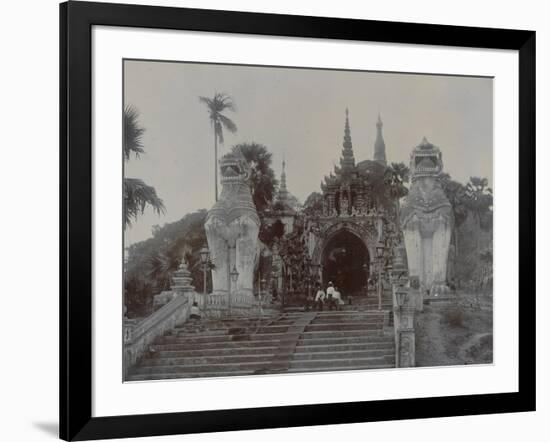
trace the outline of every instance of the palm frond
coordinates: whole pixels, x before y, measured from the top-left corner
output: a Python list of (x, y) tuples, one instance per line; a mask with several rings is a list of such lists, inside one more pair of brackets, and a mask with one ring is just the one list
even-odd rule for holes
[(223, 128), (219, 120), (218, 120), (214, 122), (215, 129), (215, 133), (217, 137), (220, 144), (224, 144)]
[(201, 102), (205, 104), (209, 107), (211, 107), (213, 106), (213, 102), (210, 98), (202, 96), (199, 96), (199, 102)]
[(229, 132), (234, 133), (237, 131), (237, 126), (231, 119), (221, 114), (218, 116), (220, 122), (223, 127), (229, 131)]
[(225, 110), (229, 110), (235, 112), (236, 108), (235, 104), (233, 100), (230, 96), (225, 93), (215, 93), (214, 100), (216, 103), (216, 108), (218, 112), (221, 112)]
[(154, 187), (147, 185), (143, 180), (134, 178), (124, 178), (124, 201), (125, 223), (125, 227), (131, 225), (132, 221), (136, 220), (139, 215), (144, 213), (146, 207), (149, 206), (159, 215), (165, 213), (165, 207), (161, 198), (159, 198)]
[(132, 153), (133, 153), (138, 157), (145, 152), (143, 148), (142, 138), (145, 131), (145, 129), (139, 126), (138, 117), (139, 119), (139, 112), (133, 105), (127, 105), (124, 110), (124, 145), (123, 147), (125, 160), (129, 160)]

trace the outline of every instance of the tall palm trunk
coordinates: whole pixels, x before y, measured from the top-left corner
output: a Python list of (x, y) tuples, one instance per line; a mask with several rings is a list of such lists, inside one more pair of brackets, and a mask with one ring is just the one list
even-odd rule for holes
[(215, 199), (216, 203), (218, 200), (218, 134), (216, 124), (214, 127), (215, 148), (215, 165), (214, 163), (215, 171)]

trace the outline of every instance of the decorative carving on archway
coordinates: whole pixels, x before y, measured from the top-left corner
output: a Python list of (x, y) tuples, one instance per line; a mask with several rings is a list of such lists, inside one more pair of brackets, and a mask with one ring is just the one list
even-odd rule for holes
[(340, 220), (324, 225), (319, 234), (311, 258), (313, 264), (321, 264), (321, 261), (325, 247), (329, 244), (332, 238), (343, 231), (348, 231), (357, 237), (358, 241), (362, 241), (366, 247), (370, 256), (375, 256), (375, 252), (376, 242), (378, 238), (378, 232), (374, 224), (371, 220), (363, 222), (357, 222), (353, 220), (345, 219), (347, 220)]

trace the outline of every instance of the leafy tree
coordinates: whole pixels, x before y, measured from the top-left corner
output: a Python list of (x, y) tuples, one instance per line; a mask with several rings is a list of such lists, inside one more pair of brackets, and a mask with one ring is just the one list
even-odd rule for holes
[(321, 214), (323, 209), (323, 197), (321, 193), (317, 192), (312, 192), (306, 199), (303, 206), (304, 208), (304, 214), (307, 216), (312, 216), (316, 214)]
[[(156, 228), (156, 235), (144, 241), (135, 243), (128, 247), (128, 261), (125, 266), (125, 303), (128, 309), (128, 317), (145, 316), (152, 312), (152, 301), (155, 294), (170, 288), (173, 271), (177, 269), (181, 261), (185, 257), (189, 266), (195, 287), (202, 292), (203, 282), (203, 272), (200, 263), (200, 250), (206, 243), (206, 237), (204, 226), (207, 210), (203, 210), (188, 214), (178, 221)], [(211, 285), (211, 281), (207, 279), (207, 290)]]
[(385, 172), (384, 179), (390, 198), (395, 201), (396, 213), (399, 213), (399, 200), (408, 194), (408, 189), (405, 185), (409, 180), (410, 169), (402, 162), (398, 163), (392, 163), (387, 168)]
[(271, 248), (276, 238), (280, 239), (285, 233), (285, 226), (280, 220), (276, 220), (273, 224), (268, 224), (263, 221), (260, 228), (259, 237), (260, 241), (266, 245)]
[(218, 201), (218, 142), (222, 144), (224, 143), (223, 129), (225, 129), (232, 133), (237, 132), (237, 126), (233, 121), (223, 114), (224, 111), (235, 111), (235, 105), (233, 99), (225, 93), (218, 93), (216, 92), (212, 98), (200, 96), (198, 100), (206, 105), (209, 115), (209, 119), (214, 130), (214, 157), (215, 179), (215, 200)]
[[(165, 212), (165, 207), (161, 198), (159, 198), (154, 187), (147, 185), (143, 180), (135, 178), (124, 178), (124, 226), (125, 228), (131, 225), (132, 221), (136, 220), (139, 215), (144, 213), (146, 207), (149, 206), (160, 215)], [(133, 153), (137, 159), (145, 152), (142, 141), (142, 137), (145, 129), (139, 126), (138, 120), (139, 114), (136, 108), (130, 105), (125, 107), (124, 112), (124, 142), (123, 149), (125, 162), (129, 160)]]
[(462, 184), (451, 179), (450, 175), (445, 173), (440, 178), (443, 189), (452, 207), (454, 219), (454, 223), (453, 234), (455, 250), (455, 261), (458, 256), (458, 232), (459, 228), (467, 218), (468, 214), (468, 209), (466, 203), (466, 187)]
[(127, 309), (126, 315), (130, 318), (140, 317), (144, 316), (152, 310), (152, 303), (153, 299), (151, 295), (154, 289), (149, 279), (141, 275), (133, 273), (134, 274), (125, 275), (124, 288), (124, 295), (125, 305)]
[(478, 226), (486, 230), (490, 226), (492, 226), (492, 214), (493, 198), (492, 189), (488, 185), (488, 180), (485, 178), (475, 177), (471, 177), (466, 186), (466, 197), (465, 202), (468, 208), (473, 214), (478, 223)]
[(140, 214), (143, 214), (147, 206), (150, 206), (158, 215), (165, 213), (165, 208), (162, 199), (159, 198), (154, 187), (147, 185), (143, 180), (134, 178), (124, 178), (124, 198), (125, 220), (125, 227), (131, 226), (133, 220), (136, 220)]
[(125, 107), (124, 114), (124, 143), (123, 147), (125, 160), (128, 161), (133, 153), (138, 159), (141, 154), (145, 153), (143, 148), (142, 137), (145, 131), (146, 130), (138, 125), (139, 114), (136, 108), (130, 105)]
[[(292, 275), (292, 285), (289, 287), (290, 291), (298, 291), (305, 292), (309, 270), (306, 265), (306, 255), (307, 251), (304, 236), (304, 226), (302, 221), (299, 219), (296, 221), (292, 232), (283, 236), (280, 240), (280, 254), (287, 270), (287, 276)], [(290, 277), (287, 283), (290, 284)]]
[(235, 152), (240, 152), (249, 164), (250, 168), (250, 173), (249, 182), (254, 202), (258, 212), (263, 212), (271, 205), (275, 191), (278, 182), (271, 166), (272, 162), (272, 155), (264, 145), (253, 142), (249, 143), (243, 143), (235, 145), (232, 149)]

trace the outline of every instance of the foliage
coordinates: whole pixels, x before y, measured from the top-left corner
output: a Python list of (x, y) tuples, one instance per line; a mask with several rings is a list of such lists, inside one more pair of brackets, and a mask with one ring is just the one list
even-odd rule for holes
[(455, 228), (458, 228), (466, 219), (468, 215), (468, 208), (466, 204), (466, 187), (460, 183), (451, 179), (450, 175), (445, 173), (441, 175), (440, 179), (444, 192), (452, 206), (455, 224)]
[(306, 199), (303, 206), (304, 210), (304, 214), (307, 216), (313, 216), (317, 214), (321, 214), (323, 209), (323, 197), (321, 193), (317, 192), (312, 192)]
[(124, 114), (124, 144), (123, 148), (125, 161), (129, 160), (132, 153), (138, 158), (141, 154), (145, 153), (143, 148), (142, 137), (145, 131), (145, 129), (139, 126), (138, 120), (139, 114), (136, 108), (130, 105), (125, 107)]
[[(124, 177), (124, 228), (130, 226), (133, 221), (137, 220), (139, 215), (144, 213), (146, 207), (149, 206), (160, 215), (165, 212), (165, 207), (161, 198), (159, 198), (154, 187), (148, 185), (141, 179)], [(145, 153), (142, 142), (142, 137), (146, 129), (139, 126), (138, 120), (139, 116), (138, 110), (129, 104), (124, 110), (124, 142), (123, 149), (125, 161), (129, 160), (133, 152), (138, 159), (141, 154)]]
[(306, 287), (309, 270), (306, 265), (306, 246), (303, 233), (304, 229), (302, 220), (300, 218), (296, 220), (292, 233), (284, 235), (279, 242), (280, 247), (279, 252), (285, 265), (287, 275), (292, 274), (292, 287), (287, 288), (291, 291), (300, 291), (304, 292)]
[(273, 224), (267, 224), (266, 222), (262, 222), (260, 229), (259, 236), (260, 241), (266, 245), (271, 248), (275, 240), (276, 239), (280, 239), (284, 234), (285, 226), (280, 220), (276, 220)]
[(236, 111), (236, 107), (232, 98), (228, 95), (224, 93), (220, 93), (216, 92), (212, 98), (201, 96), (199, 97), (199, 101), (206, 105), (209, 115), (210, 122), (214, 129), (216, 139), (223, 144), (224, 142), (223, 129), (225, 129), (232, 133), (237, 132), (237, 126), (233, 121), (222, 113), (227, 110), (234, 112)]
[(404, 185), (409, 181), (410, 169), (402, 162), (398, 163), (391, 163), (387, 168), (384, 177), (385, 182), (388, 187), (389, 195), (392, 199), (400, 199), (408, 194), (408, 188)]
[[(206, 209), (186, 215), (180, 220), (154, 229), (155, 235), (151, 238), (131, 245), (128, 249), (128, 260), (125, 266), (125, 303), (128, 309), (128, 317), (144, 316), (151, 313), (153, 296), (161, 291), (170, 289), (170, 279), (173, 272), (179, 265), (185, 256), (193, 279), (193, 285), (201, 292), (203, 288), (203, 270), (200, 264), (200, 250), (206, 243), (206, 236), (204, 228)], [(207, 279), (207, 291), (211, 286), (211, 281)]]
[(488, 185), (488, 180), (485, 178), (475, 177), (471, 177), (466, 186), (466, 198), (465, 202), (471, 213), (473, 213), (481, 228), (486, 229), (492, 226), (492, 212), (493, 200), (492, 189)]
[(263, 212), (271, 205), (277, 184), (278, 184), (275, 174), (271, 166), (272, 162), (272, 155), (265, 146), (254, 142), (249, 143), (236, 144), (232, 149), (235, 152), (240, 151), (250, 166), (250, 173), (249, 182), (253, 198), (256, 208), (259, 213)]
[(124, 178), (124, 204), (125, 226), (129, 226), (137, 219), (139, 215), (144, 213), (146, 207), (149, 206), (159, 215), (165, 213), (165, 207), (162, 200), (158, 196), (154, 187), (146, 185), (143, 180), (134, 178)]
[(126, 315), (130, 318), (146, 316), (152, 309), (152, 303), (153, 299), (151, 295), (154, 289), (149, 279), (145, 278), (141, 275), (133, 273), (134, 274), (125, 274), (124, 287), (124, 301), (127, 308)]
[(215, 182), (215, 200), (218, 201), (218, 140), (222, 145), (224, 142), (223, 130), (225, 129), (232, 133), (237, 132), (237, 126), (233, 121), (223, 114), (224, 111), (235, 111), (236, 109), (232, 98), (226, 94), (216, 92), (212, 98), (201, 96), (199, 97), (199, 101), (206, 105), (210, 122), (214, 130), (214, 160)]

